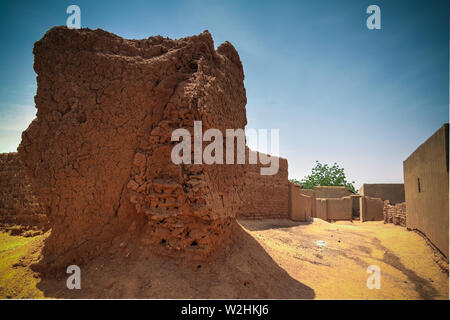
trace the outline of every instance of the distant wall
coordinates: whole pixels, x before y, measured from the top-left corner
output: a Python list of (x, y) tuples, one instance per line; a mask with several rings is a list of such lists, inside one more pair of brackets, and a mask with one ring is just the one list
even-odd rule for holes
[(405, 203), (401, 203), (393, 205), (390, 204), (388, 200), (387, 199), (384, 203), (383, 209), (384, 223), (392, 223), (398, 225), (400, 225), (406, 227), (407, 212), (406, 211), (406, 205)]
[[(258, 161), (258, 164), (248, 164), (248, 160), (245, 165), (244, 187), (244, 191), (241, 195), (242, 205), (237, 214), (238, 218), (256, 219), (275, 218), (289, 218), (289, 191), (288, 168), (288, 164), (287, 160), (283, 158), (279, 158), (279, 169), (277, 174), (273, 175), (261, 175), (260, 169), (263, 165)], [(258, 157), (259, 160), (259, 152)]]
[(327, 220), (351, 220), (352, 218), (353, 199), (350, 197), (343, 197), (338, 199), (334, 198), (327, 199)]
[(376, 198), (365, 196), (361, 196), (359, 200), (360, 200), (360, 222), (371, 221), (380, 221), (384, 220), (383, 209), (383, 202), (380, 198)]
[(404, 184), (363, 184), (360, 190), (360, 195), (367, 196), (375, 198), (379, 198), (383, 201), (388, 200), (392, 204), (401, 203), (405, 201)]
[(448, 162), (449, 142), (448, 138), (449, 130), (448, 124), (445, 124), (424, 143), (417, 148), (403, 163), (404, 170), (405, 192), (406, 207), (407, 213), (406, 224), (409, 229), (416, 229), (424, 233), (429, 240), (445, 254), (448, 259), (449, 251), (449, 179)]
[(348, 188), (341, 186), (318, 186), (314, 187), (316, 198), (339, 198), (351, 195), (353, 194)]
[(48, 221), (46, 216), (44, 207), (39, 203), (38, 199), (32, 191), (30, 182), (26, 175), (22, 164), (17, 153), (2, 153), (0, 156), (0, 226), (11, 225), (35, 226), (44, 229), (48, 227)]
[(296, 221), (309, 221), (311, 217), (313, 217), (316, 204), (315, 205), (316, 200), (312, 193), (308, 192), (311, 196), (304, 194), (300, 185), (289, 182), (289, 216), (291, 220)]
[(348, 197), (336, 198), (328, 198), (330, 199), (320, 198), (316, 199), (316, 217), (325, 220), (352, 220), (353, 202), (353, 198), (349, 196)]

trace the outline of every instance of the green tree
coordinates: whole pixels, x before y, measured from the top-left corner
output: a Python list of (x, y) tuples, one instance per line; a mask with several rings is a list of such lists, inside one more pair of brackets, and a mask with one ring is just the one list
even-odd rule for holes
[(318, 161), (316, 161), (316, 166), (312, 169), (312, 173), (301, 180), (291, 179), (292, 182), (300, 184), (306, 189), (312, 189), (316, 186), (344, 186), (350, 189), (353, 193), (357, 193), (357, 192), (354, 186), (355, 181), (349, 182), (347, 181), (345, 176), (344, 169), (340, 167), (335, 162), (331, 167), (327, 164), (322, 164)]

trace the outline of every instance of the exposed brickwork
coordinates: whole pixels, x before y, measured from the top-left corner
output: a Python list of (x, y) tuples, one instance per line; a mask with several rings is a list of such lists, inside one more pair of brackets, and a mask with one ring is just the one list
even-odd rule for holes
[(383, 209), (384, 223), (392, 223), (398, 225), (400, 225), (406, 227), (406, 203), (401, 203), (393, 205), (390, 204), (388, 200), (387, 199), (384, 203)]
[(17, 153), (2, 153), (0, 156), (0, 227), (8, 229), (15, 225), (19, 225), (25, 228), (11, 229), (14, 230), (26, 230), (31, 228), (44, 230), (48, 229), (48, 221), (46, 216), (44, 207), (39, 202), (37, 197), (32, 191), (30, 180), (26, 175), (21, 162)]
[(288, 168), (288, 164), (287, 160), (283, 158), (279, 158), (279, 169), (277, 174), (273, 175), (261, 175), (260, 169), (262, 165), (260, 163), (256, 164), (245, 164), (244, 189), (241, 196), (243, 204), (238, 213), (238, 217), (242, 218), (253, 219), (278, 218), (289, 218), (289, 191)]
[(132, 237), (151, 250), (162, 254), (188, 256), (188, 260), (203, 259), (228, 241), (240, 201), (244, 172), (243, 166), (189, 164), (175, 165), (171, 160), (171, 150), (176, 143), (169, 140), (174, 129), (185, 128), (193, 134), (194, 120), (202, 121), (204, 131), (210, 128), (219, 129), (225, 136), (225, 129), (244, 128), (246, 124), (244, 75), (239, 56), (233, 46), (227, 41), (214, 50), (213, 39), (207, 31), (197, 36), (173, 40), (157, 36), (142, 40), (127, 40), (102, 30), (70, 30), (64, 27), (50, 29), (35, 45), (33, 52), (35, 56), (34, 69), (38, 75), (36, 96), (37, 118), (23, 134), (19, 153), (33, 179), (33, 186), (45, 205), (49, 206), (52, 232), (43, 251), (50, 264), (63, 266), (72, 261), (81, 264), (90, 257), (100, 254), (118, 238)]

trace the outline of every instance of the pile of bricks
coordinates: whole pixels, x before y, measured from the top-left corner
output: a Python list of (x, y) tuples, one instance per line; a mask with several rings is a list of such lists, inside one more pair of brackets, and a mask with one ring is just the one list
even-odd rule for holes
[(388, 200), (384, 201), (383, 211), (384, 219), (384, 223), (393, 223), (393, 224), (402, 226), (406, 227), (406, 204), (405, 202), (393, 205), (390, 204)]

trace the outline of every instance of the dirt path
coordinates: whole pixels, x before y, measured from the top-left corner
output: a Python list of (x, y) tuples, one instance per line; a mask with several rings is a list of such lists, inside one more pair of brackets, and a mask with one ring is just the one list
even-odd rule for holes
[[(385, 225), (381, 222), (352, 223), (348, 222), (328, 223), (316, 218), (313, 223), (297, 223), (286, 220), (241, 221), (232, 248), (205, 264), (192, 266), (180, 265), (169, 260), (154, 256), (137, 245), (128, 244), (126, 248), (117, 248), (94, 260), (82, 268), (82, 290), (68, 290), (65, 285), (67, 275), (62, 273), (50, 278), (42, 278), (29, 267), (41, 258), (40, 252), (47, 234), (29, 238), (0, 233), (0, 298), (210, 298), (232, 298), (371, 299), (448, 299), (448, 274), (442, 271), (434, 260), (434, 252), (418, 234), (393, 225)], [(378, 265), (381, 270), (381, 289), (369, 290), (366, 285), (368, 275), (365, 271), (369, 265)]]
[[(286, 220), (241, 221), (242, 225), (258, 240), (274, 260), (295, 279), (314, 289), (315, 297), (319, 299), (448, 299), (448, 274), (439, 267), (433, 251), (421, 236), (402, 227), (381, 222), (343, 222), (329, 223), (315, 218), (313, 224), (297, 223)], [(381, 271), (381, 289), (368, 290), (366, 283), (369, 276), (366, 269), (370, 265), (378, 265)], [(324, 245), (318, 245), (317, 241), (325, 241)]]

